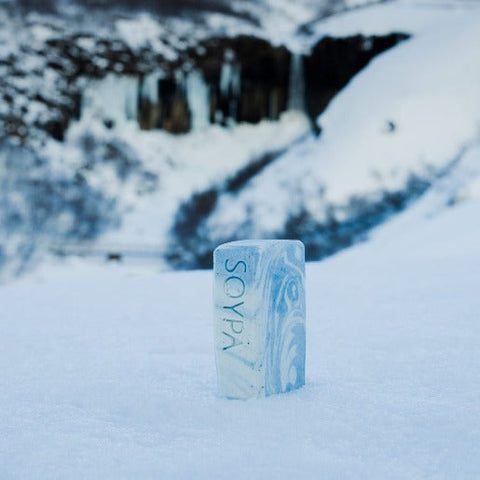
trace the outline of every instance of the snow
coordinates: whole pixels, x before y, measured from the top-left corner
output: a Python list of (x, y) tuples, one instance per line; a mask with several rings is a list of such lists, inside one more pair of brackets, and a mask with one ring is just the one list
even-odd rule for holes
[[(274, 478), (339, 478), (403, 479), (408, 478), (477, 478), (480, 472), (477, 450), (480, 439), (480, 353), (478, 347), (480, 339), (478, 283), (480, 258), (479, 200), (471, 199), (427, 217), (408, 211), (376, 232), (372, 241), (355, 247), (325, 261), (307, 265), (307, 383), (303, 390), (253, 401), (227, 401), (216, 396), (212, 324), (212, 272), (159, 273), (154, 266), (117, 265), (74, 261), (45, 267), (0, 289), (1, 318), (0, 357), (0, 471), (1, 479), (66, 478), (163, 478), (170, 479), (203, 478), (257, 479)], [(433, 201), (426, 196), (418, 205), (426, 211)], [(397, 221), (408, 225), (399, 231)]]
[(85, 88), (82, 100), (81, 113), (85, 121), (95, 118), (106, 118), (114, 121), (115, 125), (134, 120), (136, 121), (139, 84), (139, 80), (136, 76), (126, 75), (117, 75), (110, 72), (104, 79), (98, 80), (91, 80)]
[[(234, 173), (268, 152), (280, 151), (290, 144), (308, 134), (310, 126), (306, 116), (298, 112), (285, 112), (278, 121), (265, 120), (256, 125), (248, 124), (239, 124), (227, 129), (213, 124), (204, 129), (192, 132), (186, 135), (175, 136), (162, 131), (141, 131), (132, 124), (126, 124), (115, 134), (133, 148), (138, 158), (141, 158), (144, 166), (159, 175), (159, 184), (156, 192), (140, 198), (135, 191), (125, 192), (122, 199), (131, 212), (124, 216), (122, 225), (118, 230), (107, 233), (101, 240), (107, 244), (129, 242), (137, 244), (162, 244), (168, 240), (167, 234), (179, 205), (196, 193), (215, 186), (219, 186)], [(92, 124), (79, 122), (71, 131), (72, 140), (83, 133)], [(98, 135), (108, 134), (104, 132)]]
[(469, 13), (477, 16), (479, 7), (478, 2), (474, 1), (448, 1), (444, 2), (409, 0), (399, 0), (391, 2), (384, 2), (371, 7), (349, 10), (325, 19), (322, 19), (312, 25), (313, 37), (320, 38), (326, 35), (337, 37), (359, 34), (370, 35), (383, 35), (398, 31), (414, 34), (419, 34), (433, 28), (437, 29), (440, 24), (448, 24), (464, 20)]
[[(260, 25), (255, 34), (264, 37), (274, 44), (279, 45), (286, 45), (290, 49), (299, 53), (305, 50), (305, 46), (310, 44), (309, 40), (299, 33), (299, 28), (334, 14), (354, 8), (376, 4), (375, 0), (344, 0), (340, 1), (318, 0), (300, 0), (293, 2), (289, 0), (256, 0), (246, 1), (232, 0), (230, 4), (233, 9), (240, 13), (244, 13), (256, 19)], [(225, 23), (225, 19), (219, 18), (218, 23), (226, 24), (226, 29), (229, 35), (240, 33), (238, 25)]]
[[(288, 217), (305, 207), (315, 219), (322, 221), (333, 207), (339, 219), (353, 198), (376, 199), (386, 192), (402, 191), (413, 176), (431, 181), (451, 163), (467, 147), (480, 137), (480, 111), (476, 107), (480, 102), (480, 28), (480, 8), (459, 8), (436, 15), (437, 10), (430, 7), (430, 18), (418, 4), (381, 6), (342, 15), (326, 21), (322, 31), (332, 33), (334, 24), (338, 34), (351, 34), (357, 32), (379, 33), (372, 28), (382, 19), (390, 31), (403, 31), (404, 17), (395, 15), (399, 8), (408, 11), (409, 25), (417, 24), (415, 36), (378, 56), (337, 95), (316, 121), (323, 130), (318, 140), (311, 138), (293, 147), (252, 181), (238, 196), (224, 196), (208, 222), (213, 238), (227, 238), (237, 226), (250, 222), (254, 224), (252, 234), (259, 236), (272, 235), (283, 228)], [(368, 31), (361, 26), (368, 25)]]
[(241, 76), (240, 65), (233, 63), (234, 57), (234, 52), (228, 49), (225, 53), (225, 61), (222, 65), (220, 76), (220, 90), (223, 96), (228, 96), (229, 92), (237, 98), (238, 98), (241, 88)]
[(116, 29), (119, 35), (133, 50), (137, 50), (143, 47), (150, 48), (156, 52), (164, 56), (165, 59), (172, 61), (176, 60), (178, 56), (177, 52), (166, 44), (162, 39), (167, 33), (164, 26), (146, 14), (141, 14), (136, 17), (127, 19), (121, 19), (116, 21)]
[(54, 38), (55, 34), (55, 33), (50, 27), (43, 25), (38, 24), (33, 26), (32, 25), (31, 32), (33, 36), (37, 42), (42, 43), (52, 38)]

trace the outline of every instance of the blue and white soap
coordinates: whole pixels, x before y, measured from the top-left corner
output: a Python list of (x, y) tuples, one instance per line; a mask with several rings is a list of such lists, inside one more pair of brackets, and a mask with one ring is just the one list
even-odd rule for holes
[(247, 240), (222, 244), (214, 251), (214, 299), (215, 303), (214, 336), (219, 396), (237, 399), (267, 396), (299, 388), (305, 384), (305, 257), (303, 243), (295, 240)]

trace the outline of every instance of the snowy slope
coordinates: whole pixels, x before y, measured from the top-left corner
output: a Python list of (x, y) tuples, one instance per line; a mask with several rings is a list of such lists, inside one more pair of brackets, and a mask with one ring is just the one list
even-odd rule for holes
[(305, 211), (321, 226), (333, 218), (340, 222), (351, 219), (358, 199), (368, 205), (382, 202), (386, 193), (406, 191), (411, 181), (421, 179), (427, 183), (434, 182), (436, 177), (462, 154), (480, 135), (480, 82), (480, 8), (471, 3), (461, 8), (422, 6), (415, 3), (394, 3), (360, 10), (342, 15), (317, 24), (317, 35), (349, 35), (357, 33), (377, 34), (398, 30), (413, 33), (411, 39), (377, 57), (338, 94), (317, 121), (323, 132), (317, 140), (311, 139), (293, 148), (252, 181), (239, 195), (225, 195), (208, 222), (210, 239), (219, 241), (232, 235), (241, 227), (242, 235), (253, 236), (279, 235), (288, 220)]
[[(127, 125), (117, 134), (135, 149), (136, 154), (147, 168), (159, 176), (157, 192), (140, 198), (133, 189), (121, 199), (130, 210), (125, 213), (121, 228), (105, 234), (99, 243), (114, 244), (129, 242), (140, 244), (149, 243), (158, 244), (163, 250), (168, 239), (168, 231), (179, 205), (190, 198), (195, 192), (202, 191), (214, 185), (220, 185), (235, 173), (269, 152), (280, 152), (296, 141), (308, 135), (310, 130), (310, 125), (307, 117), (300, 112), (287, 112), (277, 121), (264, 120), (258, 125), (240, 124), (228, 129), (212, 126), (186, 135), (176, 136), (160, 131), (139, 131), (135, 125)], [(80, 136), (88, 125), (88, 118), (82, 124), (74, 126)], [(76, 135), (72, 130), (72, 138)]]
[(339, 479), (475, 479), (480, 475), (480, 380), (480, 336), (478, 287), (480, 276), (480, 193), (476, 179), (479, 148), (465, 155), (463, 164), (412, 208), (374, 232), (372, 240), (307, 268), (307, 384), (303, 389), (286, 395), (245, 402), (219, 399), (216, 395), (212, 337), (211, 272), (157, 273), (155, 265), (145, 268), (70, 262), (66, 265), (44, 265), (43, 269), (1, 288), (0, 331), (0, 479), (119, 479), (149, 478), (176, 479), (198, 478), (261, 479)]
[[(402, 0), (366, 6), (363, 0), (337, 2), (304, 0), (298, 5), (286, 0), (255, 2), (258, 25), (240, 16), (203, 12), (202, 21), (184, 16), (161, 18), (145, 13), (99, 14), (96, 23), (89, 23), (74, 9), (63, 16), (34, 13), (23, 16), (6, 8), (0, 8), (0, 74), (6, 100), (0, 103), (0, 114), (9, 119), (10, 139), (20, 153), (0, 151), (0, 181), (16, 175), (19, 184), (49, 177), (49, 170), (64, 169), (64, 183), (85, 185), (85, 198), (92, 199), (81, 212), (58, 211), (72, 197), (69, 186), (48, 197), (47, 222), (31, 222), (37, 213), (28, 199), (16, 199), (24, 192), (14, 184), (1, 204), (25, 204), (30, 208), (3, 209), (1, 215), (24, 226), (18, 243), (0, 231), (0, 263), (5, 263), (19, 253), (22, 240), (30, 248), (82, 241), (94, 242), (109, 228), (98, 247), (107, 249), (133, 243), (140, 247), (151, 246), (171, 258), (171, 245), (179, 244), (179, 238), (169, 238), (169, 229), (174, 225), (182, 205), (197, 193), (215, 189), (264, 155), (290, 149), (239, 191), (224, 194), (198, 234), (208, 247), (233, 236), (284, 236), (293, 232), (287, 226), (305, 215), (315, 228), (329, 222), (355, 221), (361, 205), (376, 209), (388, 194), (408, 196), (412, 178), (425, 188), (477, 138), (480, 119), (476, 105), (480, 103), (478, 56), (480, 12), (478, 1), (423, 2)], [(377, 35), (399, 30), (413, 35), (411, 39), (384, 53), (352, 80), (319, 119), (323, 134), (317, 140), (306, 134), (309, 127), (305, 118), (290, 112), (277, 122), (265, 121), (256, 126), (242, 125), (222, 130), (216, 126), (176, 138), (162, 131), (141, 131), (131, 123), (111, 130), (82, 109), (80, 121), (71, 121), (75, 104), (67, 94), (74, 85), (76, 94), (88, 88), (85, 76), (101, 77), (107, 72), (115, 72), (117, 85), (91, 83), (114, 117), (119, 113), (113, 106), (134, 79), (129, 69), (119, 61), (131, 48), (138, 71), (148, 73), (157, 55), (170, 60), (200, 40), (213, 35), (254, 34), (305, 52), (325, 36)], [(23, 145), (43, 168), (33, 172), (8, 158), (21, 155)], [(83, 218), (93, 218), (87, 234), (78, 235), (75, 226)], [(52, 139), (47, 133), (58, 126), (63, 142)], [(349, 12), (324, 19), (324, 14), (348, 8)], [(232, 8), (242, 11), (249, 2), (231, 2)], [(23, 257), (14, 262), (13, 272), (23, 267)], [(74, 52), (81, 66), (68, 59)], [(2, 165), (17, 164), (15, 173)]]

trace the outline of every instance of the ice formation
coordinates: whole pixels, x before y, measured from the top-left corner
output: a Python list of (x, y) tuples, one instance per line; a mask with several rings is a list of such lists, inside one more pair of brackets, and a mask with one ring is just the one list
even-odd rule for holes
[(305, 83), (303, 61), (303, 56), (297, 53), (292, 53), (291, 57), (290, 66), (289, 91), (288, 96), (288, 109), (292, 110), (305, 111)]
[(200, 130), (206, 128), (210, 122), (210, 100), (209, 89), (204, 80), (203, 76), (199, 70), (193, 70), (186, 76), (186, 93), (191, 119), (191, 130)]
[(139, 90), (139, 82), (137, 76), (119, 75), (111, 73), (101, 80), (93, 80), (89, 82), (84, 92), (82, 100), (81, 113), (82, 117), (94, 117), (111, 120), (116, 125), (124, 123), (128, 121), (137, 119)]

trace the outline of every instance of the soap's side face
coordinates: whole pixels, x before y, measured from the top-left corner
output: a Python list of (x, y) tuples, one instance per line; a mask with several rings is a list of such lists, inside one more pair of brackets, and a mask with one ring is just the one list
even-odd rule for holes
[(216, 249), (214, 256), (215, 288), (215, 345), (219, 395), (231, 398), (249, 398), (284, 392), (303, 386), (305, 379), (305, 304), (304, 281), (304, 248), (302, 243), (296, 241), (260, 240), (225, 244)]
[(265, 369), (265, 395), (287, 392), (305, 385), (305, 356), (306, 352), (305, 329), (305, 275), (304, 246), (299, 242), (286, 242), (266, 251), (262, 264), (265, 265), (265, 279), (260, 280), (265, 286), (266, 299), (268, 297), (267, 310), (265, 316), (266, 320)]

